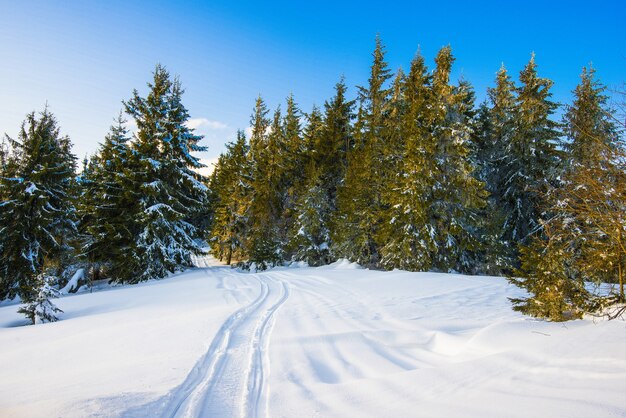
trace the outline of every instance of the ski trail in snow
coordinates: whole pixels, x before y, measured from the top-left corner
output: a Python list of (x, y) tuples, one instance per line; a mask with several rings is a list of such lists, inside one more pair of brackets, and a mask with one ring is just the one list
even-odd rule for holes
[(268, 405), (268, 401), (269, 387), (267, 383), (267, 379), (269, 372), (269, 357), (268, 353), (269, 345), (269, 340), (273, 326), (274, 314), (282, 304), (284, 304), (289, 297), (290, 291), (286, 282), (281, 282), (282, 288), (282, 297), (265, 313), (260, 325), (256, 330), (253, 342), (254, 351), (251, 361), (250, 373), (248, 383), (248, 397), (246, 405), (248, 406), (248, 417), (258, 417), (269, 416)]
[(169, 401), (162, 413), (162, 417), (190, 417), (209, 416), (232, 417), (267, 417), (267, 405), (268, 387), (266, 382), (269, 371), (269, 359), (267, 351), (275, 314), (280, 307), (289, 297), (289, 287), (286, 282), (260, 275), (256, 276), (261, 286), (261, 291), (256, 300), (232, 314), (224, 323), (214, 338), (208, 350), (193, 368), (183, 383), (168, 395)]

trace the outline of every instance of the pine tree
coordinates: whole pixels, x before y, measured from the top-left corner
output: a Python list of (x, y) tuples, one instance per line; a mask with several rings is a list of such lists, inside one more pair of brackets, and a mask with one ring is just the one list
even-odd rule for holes
[(4, 174), (0, 181), (4, 190), (2, 203), (0, 203), (0, 299), (12, 298), (18, 295), (24, 301), (34, 301), (39, 287), (37, 277), (41, 275), (59, 276), (61, 268), (61, 257), (73, 249), (68, 245), (76, 230), (72, 191), (76, 165), (69, 138), (60, 134), (56, 119), (47, 108), (37, 116), (34, 112), (28, 115), (23, 123), (17, 140), (6, 137), (12, 147)]
[(135, 238), (134, 251), (136, 276), (123, 278), (132, 282), (163, 277), (169, 272), (174, 272), (193, 265), (190, 256), (204, 253), (197, 240), (203, 235), (191, 222), (196, 214), (206, 209), (208, 190), (204, 176), (193, 170), (204, 167), (192, 153), (207, 149), (197, 144), (202, 138), (185, 125), (190, 116), (181, 101), (183, 92), (179, 80), (170, 81), (170, 75), (164, 67), (157, 65), (154, 72), (149, 94), (144, 98), (135, 90), (132, 98), (124, 104), (127, 113), (133, 117), (138, 128), (132, 148), (131, 171), (130, 175), (140, 194), (139, 211), (136, 215), (139, 233)]
[[(526, 242), (529, 237), (540, 228), (539, 221), (544, 203), (543, 196), (558, 176), (558, 166), (560, 159), (560, 154), (556, 147), (559, 137), (558, 125), (550, 119), (558, 106), (550, 100), (552, 81), (537, 76), (534, 53), (529, 62), (520, 74), (521, 85), (517, 90), (510, 139), (505, 139), (506, 146), (498, 176), (502, 182), (500, 186), (501, 206), (506, 214), (502, 236), (505, 241), (513, 245)], [(503, 106), (508, 106), (508, 99), (503, 100)]]
[(606, 106), (608, 98), (604, 93), (607, 89), (595, 78), (595, 69), (583, 67), (581, 75), (581, 81), (573, 92), (575, 97), (573, 104), (567, 108), (563, 122), (564, 132), (568, 139), (565, 145), (571, 165), (589, 166), (599, 164), (605, 160), (607, 150), (615, 150), (621, 145), (619, 140), (618, 129), (612, 116), (614, 112)]
[(214, 218), (209, 235), (209, 240), (213, 254), (221, 260), (225, 259), (226, 263), (230, 265), (233, 258), (239, 260), (245, 258), (245, 250), (248, 202), (247, 200), (251, 193), (249, 182), (250, 178), (249, 162), (247, 158), (248, 148), (244, 132), (238, 131), (236, 142), (227, 144), (227, 152), (221, 155), (216, 166), (210, 185), (214, 196)]
[(584, 286), (584, 281), (579, 278), (572, 280), (567, 261), (571, 258), (570, 247), (560, 234), (553, 234), (550, 227), (544, 224), (543, 230), (545, 238), (537, 237), (530, 241), (530, 245), (521, 247), (521, 268), (513, 272), (516, 277), (509, 278), (510, 282), (528, 291), (531, 297), (523, 298), (511, 298), (513, 309), (535, 317), (545, 318), (554, 321), (562, 321), (581, 317), (587, 308), (589, 295)]
[(126, 121), (120, 113), (97, 153), (83, 171), (81, 185), (82, 193), (79, 200), (80, 228), (84, 235), (83, 242), (82, 256), (86, 258), (91, 268), (94, 280), (100, 279), (102, 272), (112, 280), (127, 281), (133, 276), (135, 265), (134, 251), (135, 237), (140, 227), (134, 215), (140, 211), (138, 204), (140, 197), (136, 190), (130, 170), (131, 152), (129, 145), (130, 135), (125, 125)]
[(279, 228), (282, 214), (282, 205), (280, 183), (282, 171), (281, 149), (283, 134), (280, 107), (276, 109), (272, 121), (267, 118), (267, 108), (260, 97), (256, 103), (251, 123), (252, 129), (250, 144), (251, 172), (251, 188), (252, 194), (250, 199), (247, 253), (249, 258), (248, 263), (254, 263), (256, 268), (262, 270), (279, 263), (283, 260), (281, 236)]
[(315, 151), (315, 163), (317, 167), (323, 167), (324, 181), (327, 185), (331, 207), (336, 208), (337, 190), (345, 175), (348, 151), (354, 146), (352, 127), (352, 121), (355, 117), (354, 112), (355, 101), (346, 98), (347, 88), (342, 77), (335, 87), (335, 94), (330, 101), (325, 102), (322, 132), (319, 142), (312, 144)]
[(563, 177), (561, 186), (550, 193), (550, 212), (562, 222), (563, 226), (559, 231), (570, 243), (578, 275), (589, 281), (600, 282), (616, 282), (620, 284), (619, 299), (624, 301), (624, 273), (626, 254), (622, 244), (626, 239), (624, 232), (626, 224), (626, 198), (624, 166), (626, 161), (623, 145), (619, 137), (619, 131), (612, 116), (613, 111), (607, 106), (607, 98), (604, 94), (605, 88), (595, 79), (594, 70), (583, 68), (580, 83), (574, 91), (575, 100), (564, 115), (564, 129), (568, 140), (566, 144), (568, 164)]
[(481, 216), (484, 223), (483, 233), (485, 240), (485, 249), (482, 262), (484, 271), (493, 274), (500, 274), (502, 270), (509, 271), (516, 262), (516, 256), (517, 252), (515, 246), (505, 238), (507, 217), (509, 216), (506, 196), (509, 186), (508, 179), (510, 175), (510, 161), (507, 151), (511, 149), (515, 128), (514, 124), (516, 112), (516, 88), (507, 72), (506, 68), (502, 65), (496, 76), (496, 87), (488, 89), (488, 95), (491, 106), (484, 105), (479, 112), (479, 130), (476, 136), (477, 148), (476, 165), (478, 169), (477, 178), (484, 182), (489, 195), (486, 206)]
[(388, 127), (386, 123), (391, 90), (385, 86), (391, 77), (385, 58), (385, 50), (378, 36), (373, 56), (374, 60), (371, 68), (368, 87), (359, 87), (359, 109), (354, 132), (355, 144), (348, 154), (348, 162), (345, 179), (338, 196), (338, 216), (336, 221), (343, 226), (341, 230), (337, 230), (334, 238), (337, 255), (368, 266), (379, 266), (381, 243), (377, 241), (383, 219), (383, 210), (382, 196), (387, 180), (384, 176), (384, 156), (383, 152), (388, 136)]
[(432, 255), (435, 250), (433, 229), (427, 220), (428, 197), (433, 187), (431, 182), (434, 177), (434, 144), (429, 133), (431, 87), (431, 78), (422, 56), (418, 54), (412, 61), (410, 71), (404, 82), (404, 111), (400, 114), (401, 120), (396, 123), (397, 135), (403, 138), (403, 143), (396, 147), (395, 153), (400, 152), (400, 157), (397, 161), (397, 173), (390, 177), (390, 186), (387, 191), (388, 209), (386, 215), (386, 222), (382, 230), (386, 235), (384, 239), (385, 245), (381, 250), (382, 256), (382, 265), (386, 268), (397, 268), (409, 270), (428, 270), (432, 262)]
[(59, 291), (53, 285), (56, 278), (52, 276), (43, 273), (36, 276), (34, 283), (36, 292), (35, 297), (24, 300), (25, 305), (19, 308), (18, 312), (23, 314), (30, 320), (33, 325), (39, 320), (41, 322), (54, 322), (58, 320), (57, 314), (64, 312), (50, 301), (50, 299), (59, 297)]
[(435, 167), (433, 188), (428, 210), (428, 223), (434, 228), (435, 236), (436, 253), (433, 258), (433, 266), (442, 271), (457, 270), (467, 272), (471, 270), (474, 253), (480, 249), (480, 238), (477, 234), (479, 223), (477, 212), (484, 204), (485, 196), (484, 185), (473, 176), (470, 155), (474, 113), (473, 108), (473, 93), (470, 86), (464, 82), (455, 87), (449, 84), (451, 68), (454, 61), (450, 47), (443, 47), (435, 58), (436, 66), (433, 74), (432, 89), (432, 97), (431, 134), (433, 138)]
[(293, 260), (306, 262), (310, 265), (316, 265), (327, 264), (331, 259), (330, 252), (329, 222), (332, 202), (329, 189), (332, 185), (327, 183), (323, 180), (326, 168), (323, 164), (329, 156), (322, 154), (328, 150), (328, 145), (324, 143), (324, 126), (323, 117), (318, 107), (314, 107), (312, 111), (308, 116), (308, 123), (303, 134), (305, 150), (301, 159), (306, 162), (303, 171), (304, 179), (297, 189), (295, 194), (297, 198), (294, 209), (294, 222), (290, 229), (290, 236), (288, 247), (293, 256)]
[(278, 225), (282, 252), (285, 259), (290, 259), (292, 255), (289, 251), (288, 241), (297, 216), (295, 206), (299, 197), (298, 192), (302, 190), (303, 184), (306, 180), (303, 169), (307, 164), (308, 155), (305, 142), (302, 137), (302, 130), (300, 118), (300, 112), (293, 95), (287, 97), (286, 111), (282, 123), (279, 151), (279, 182), (278, 187), (280, 195), (281, 218)]
[[(316, 106), (308, 116), (308, 123), (303, 134), (305, 145), (305, 181), (297, 193), (299, 197), (296, 209), (296, 221), (292, 230), (290, 246), (294, 249), (294, 260), (304, 260), (311, 265), (326, 264), (335, 260), (334, 245), (332, 238), (334, 225), (333, 221), (337, 210), (337, 191), (344, 177), (347, 151), (351, 147), (352, 141), (351, 131), (352, 109), (355, 103), (346, 99), (346, 87), (343, 78), (335, 85), (335, 95), (331, 100), (325, 102), (323, 116)], [(338, 231), (343, 225), (336, 225)]]
[[(521, 247), (522, 268), (514, 273), (522, 278), (510, 279), (513, 283), (529, 291), (529, 297), (512, 300), (516, 309), (534, 316), (543, 317), (553, 320), (563, 320), (580, 317), (586, 311), (594, 310), (603, 304), (624, 301), (624, 271), (626, 256), (624, 249), (626, 214), (626, 154), (619, 139), (619, 131), (606, 104), (607, 99), (603, 92), (604, 88), (594, 79), (594, 72), (583, 69), (580, 83), (574, 92), (575, 100), (564, 115), (564, 130), (567, 135), (567, 165), (560, 183), (548, 191), (543, 232), (536, 236), (529, 247)], [(584, 285), (587, 281), (620, 283), (617, 295), (599, 298), (586, 290)]]

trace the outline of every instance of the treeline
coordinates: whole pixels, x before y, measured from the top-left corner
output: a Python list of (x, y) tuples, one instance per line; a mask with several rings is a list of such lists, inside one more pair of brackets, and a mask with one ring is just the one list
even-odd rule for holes
[(450, 78), (454, 58), (450, 47), (441, 48), (431, 70), (419, 54), (413, 59), (408, 73), (390, 71), (382, 44), (377, 39), (368, 85), (359, 87), (356, 100), (348, 99), (343, 79), (335, 86), (335, 95), (320, 109), (315, 107), (305, 115), (290, 95), (284, 111), (279, 107), (271, 115), (261, 97), (257, 98), (251, 121), (252, 132), (249, 141), (242, 132), (219, 159), (211, 179), (212, 213), (209, 240), (213, 254), (228, 263), (235, 261), (242, 267), (262, 269), (288, 261), (304, 261), (312, 265), (323, 265), (343, 257), (371, 268), (492, 274), (527, 278), (510, 280), (530, 291), (530, 298), (513, 300), (516, 310), (557, 320), (578, 316), (608, 301), (589, 292), (586, 282), (619, 282), (619, 293), (609, 301), (623, 301), (624, 225), (623, 151), (620, 125), (608, 105), (604, 87), (597, 81), (593, 68), (583, 69), (573, 104), (565, 107), (561, 122), (554, 117), (559, 105), (551, 100), (552, 81), (538, 75), (534, 54), (515, 82), (503, 66), (497, 73), (494, 87), (488, 90), (488, 100), (476, 107), (473, 88), (465, 79), (453, 84)]
[[(419, 53), (411, 62), (408, 73), (390, 71), (381, 42), (377, 38), (368, 84), (359, 88), (356, 99), (349, 98), (343, 78), (336, 84), (334, 96), (305, 114), (292, 96), (272, 113), (259, 96), (253, 109), (250, 138), (241, 131), (220, 157), (209, 180), (196, 171), (203, 166), (192, 153), (205, 150), (198, 136), (186, 124), (190, 116), (182, 103), (182, 85), (161, 66), (156, 67), (146, 98), (134, 91), (95, 155), (85, 160), (79, 175), (69, 138), (60, 135), (58, 123), (49, 110), (28, 115), (17, 138), (5, 136), (0, 151), (0, 300), (18, 296), (24, 304), (21, 310), (31, 320), (54, 320), (58, 310), (49, 300), (62, 287), (75, 289), (83, 281), (103, 279), (120, 283), (135, 283), (185, 269), (208, 241), (212, 254), (231, 265), (260, 270), (296, 260), (317, 266), (345, 258), (371, 268), (505, 275), (529, 292), (529, 297), (513, 300), (515, 310), (555, 320), (574, 318), (608, 304), (624, 302), (623, 273), (626, 253), (623, 124), (618, 121), (592, 68), (583, 70), (571, 105), (564, 107), (562, 121), (555, 118), (559, 105), (551, 100), (552, 81), (539, 76), (533, 55), (515, 81), (502, 66), (484, 103), (476, 106), (474, 90), (467, 80), (450, 81), (454, 59), (450, 47), (441, 48), (431, 69)], [(587, 283), (619, 283), (619, 290), (601, 298), (590, 289)], [(132, 118), (137, 128), (133, 136), (128, 132), (125, 117)]]
[(125, 113), (133, 119), (137, 127), (137, 133), (131, 139), (122, 112), (95, 155), (84, 162), (81, 174), (76, 174), (76, 157), (72, 154), (69, 138), (60, 134), (57, 121), (47, 108), (41, 114), (28, 114), (16, 139), (6, 136), (1, 150), (0, 203), (0, 300), (19, 296), (24, 305), (20, 310), (33, 322), (55, 320), (58, 310), (49, 300), (59, 287), (74, 279), (76, 288), (85, 274), (94, 279), (105, 278), (118, 283), (135, 283), (152, 278), (161, 278), (168, 274), (192, 266), (191, 256), (203, 253), (201, 244), (209, 206), (207, 180), (194, 170), (203, 166), (191, 153), (206, 150), (197, 143), (201, 138), (185, 125), (190, 116), (180, 100), (183, 93), (179, 80), (172, 78), (162, 66), (156, 66), (147, 97), (141, 97), (136, 90), (124, 106)]

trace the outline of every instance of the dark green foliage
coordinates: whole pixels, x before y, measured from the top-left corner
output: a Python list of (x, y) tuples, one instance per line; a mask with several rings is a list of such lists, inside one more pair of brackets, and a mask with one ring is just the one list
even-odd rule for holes
[(99, 150), (82, 172), (80, 181), (82, 193), (79, 200), (80, 228), (83, 238), (82, 254), (91, 267), (94, 281), (100, 279), (102, 274), (113, 280), (130, 277), (134, 274), (135, 264), (134, 252), (135, 238), (139, 226), (134, 215), (139, 211), (139, 196), (130, 171), (132, 156), (129, 144), (130, 137), (125, 125), (126, 121), (120, 114), (111, 128)]
[[(626, 203), (626, 177), (624, 169), (624, 151), (619, 140), (618, 130), (610, 116), (602, 88), (593, 77), (593, 71), (583, 70), (581, 82), (574, 92), (575, 100), (564, 116), (564, 127), (568, 137), (567, 150), (567, 161), (562, 180), (558, 186), (549, 190), (547, 197), (548, 219), (543, 226), (543, 236), (535, 238), (531, 245), (521, 249), (521, 267), (515, 274), (524, 278), (510, 280), (529, 291), (529, 297), (513, 300), (516, 309), (528, 314), (553, 320), (564, 320), (579, 317), (584, 313), (609, 303), (624, 301), (623, 273), (626, 256), (623, 243), (626, 238), (624, 234)], [(618, 295), (593, 295), (584, 288), (585, 281), (602, 282), (616, 282), (620, 284)]]
[(0, 183), (2, 198), (0, 205), (0, 299), (12, 298), (18, 295), (24, 301), (34, 301), (39, 288), (37, 277), (42, 274), (58, 276), (62, 268), (61, 261), (65, 253), (71, 251), (69, 244), (76, 232), (75, 221), (76, 215), (72, 195), (76, 157), (71, 153), (71, 145), (68, 137), (60, 135), (56, 119), (47, 108), (37, 116), (34, 112), (27, 116), (16, 140), (9, 138), (10, 150)]
[(502, 158), (500, 176), (502, 180), (500, 204), (507, 215), (504, 222), (502, 236), (504, 240), (513, 244), (526, 243), (528, 238), (540, 228), (539, 221), (545, 202), (543, 197), (548, 189), (556, 180), (559, 174), (558, 167), (560, 159), (560, 154), (556, 147), (559, 137), (558, 125), (550, 119), (558, 106), (550, 100), (552, 81), (537, 76), (534, 54), (520, 75), (521, 86), (517, 90), (512, 131), (509, 138), (505, 143), (505, 152)]
[(249, 149), (243, 132), (239, 130), (236, 142), (227, 145), (227, 152), (221, 155), (216, 166), (210, 185), (213, 195), (214, 218), (209, 234), (209, 241), (212, 252), (216, 257), (230, 265), (233, 259), (239, 260), (245, 257), (245, 247), (247, 236), (247, 229), (248, 199), (251, 193), (250, 182), (250, 165), (247, 158)]
[(554, 321), (562, 321), (571, 319), (580, 318), (585, 311), (590, 297), (584, 286), (584, 282), (579, 279), (572, 279), (568, 267), (568, 261), (571, 257), (568, 242), (546, 228), (544, 234), (546, 238), (536, 238), (527, 246), (521, 247), (521, 267), (514, 271), (514, 276), (508, 280), (519, 287), (524, 288), (531, 296), (527, 298), (512, 298), (513, 309), (535, 317), (544, 318)]
[(385, 223), (382, 229), (384, 245), (381, 250), (382, 257), (381, 264), (386, 268), (399, 268), (409, 270), (426, 270), (430, 268), (433, 254), (436, 248), (433, 240), (434, 234), (432, 227), (427, 221), (427, 210), (434, 177), (434, 143), (430, 134), (430, 123), (431, 77), (421, 55), (417, 55), (412, 62), (409, 74), (404, 79), (404, 85), (401, 91), (404, 97), (400, 101), (394, 93), (394, 113), (398, 119), (395, 132), (397, 146), (390, 155), (397, 157), (390, 162), (395, 168), (389, 178), (389, 186), (385, 193), (386, 205)]
[(387, 64), (384, 59), (385, 51), (379, 38), (377, 38), (373, 58), (368, 87), (359, 87), (359, 109), (354, 130), (354, 147), (348, 151), (346, 177), (338, 192), (338, 206), (337, 223), (342, 225), (341, 230), (334, 230), (335, 251), (337, 255), (368, 266), (377, 266), (380, 261), (380, 230), (383, 220), (383, 195), (386, 184), (384, 158), (384, 150), (389, 137), (389, 129), (386, 119), (389, 109), (391, 91), (386, 85), (391, 76)]
[[(330, 150), (324, 140), (324, 124), (322, 115), (318, 108), (314, 107), (313, 111), (308, 116), (308, 123), (303, 135), (307, 150), (303, 154), (306, 158), (306, 164), (303, 169), (304, 177), (296, 190), (297, 200), (293, 209), (294, 219), (290, 232), (288, 247), (293, 260), (304, 261), (311, 265), (327, 264), (330, 260), (330, 235), (329, 226), (334, 200), (332, 194), (337, 185), (333, 181), (331, 167), (327, 167), (323, 164), (332, 161), (333, 155), (324, 155)], [(341, 156), (337, 153), (334, 157), (339, 160)]]
[(256, 268), (263, 270), (270, 266), (274, 266), (283, 261), (283, 250), (281, 239), (282, 232), (279, 227), (282, 223), (283, 194), (284, 190), (280, 187), (284, 168), (281, 149), (283, 136), (280, 107), (277, 109), (271, 122), (266, 118), (267, 110), (263, 101), (259, 97), (257, 101), (251, 124), (253, 128), (250, 143), (250, 155), (252, 159), (251, 194), (250, 201), (247, 251), (250, 263), (255, 263)]
[(351, 147), (351, 126), (353, 102), (346, 99), (346, 87), (342, 79), (335, 87), (335, 96), (325, 103), (325, 112), (323, 116), (316, 107), (308, 116), (308, 123), (303, 134), (308, 157), (304, 172), (306, 181), (302, 183), (296, 208), (296, 216), (290, 244), (294, 252), (294, 260), (302, 260), (312, 265), (326, 264), (336, 259), (332, 252), (334, 247), (331, 230), (336, 227), (336, 231), (341, 231), (342, 225), (333, 225), (337, 209), (337, 191), (345, 175), (347, 150)]
[(435, 167), (433, 175), (434, 181), (428, 213), (429, 224), (434, 228), (436, 252), (433, 258), (433, 267), (443, 271), (455, 270), (466, 272), (471, 271), (473, 254), (478, 251), (480, 246), (478, 211), (483, 205), (486, 195), (483, 184), (472, 175), (473, 168), (470, 159), (471, 141), (473, 130), (473, 92), (468, 84), (463, 81), (456, 87), (449, 84), (451, 67), (454, 60), (449, 47), (444, 47), (437, 55), (432, 84), (432, 109), (430, 134), (433, 138)]

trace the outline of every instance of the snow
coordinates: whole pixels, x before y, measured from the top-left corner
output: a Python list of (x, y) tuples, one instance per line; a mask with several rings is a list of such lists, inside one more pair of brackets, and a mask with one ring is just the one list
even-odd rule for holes
[(85, 280), (85, 271), (83, 268), (79, 268), (72, 276), (66, 285), (60, 290), (60, 294), (67, 294), (73, 291), (78, 289), (78, 285), (80, 280)]
[(18, 305), (0, 305), (0, 415), (13, 417), (152, 416), (400, 417), (417, 416), (516, 417), (538, 416), (555, 417), (622, 416), (626, 414), (626, 389), (621, 385), (626, 375), (626, 324), (622, 321), (581, 320), (559, 324), (533, 320), (512, 311), (507, 297), (520, 296), (520, 291), (501, 278), (425, 273), (370, 271), (343, 260), (324, 267), (277, 268), (260, 273), (240, 272), (200, 256), (196, 261), (201, 268), (133, 286), (117, 286), (91, 293), (69, 295), (53, 301), (64, 311), (59, 322), (30, 326), (16, 312)]
[(34, 183), (32, 183), (25, 189), (25, 193), (31, 194), (31, 196), (34, 192), (38, 190), (38, 189)]

